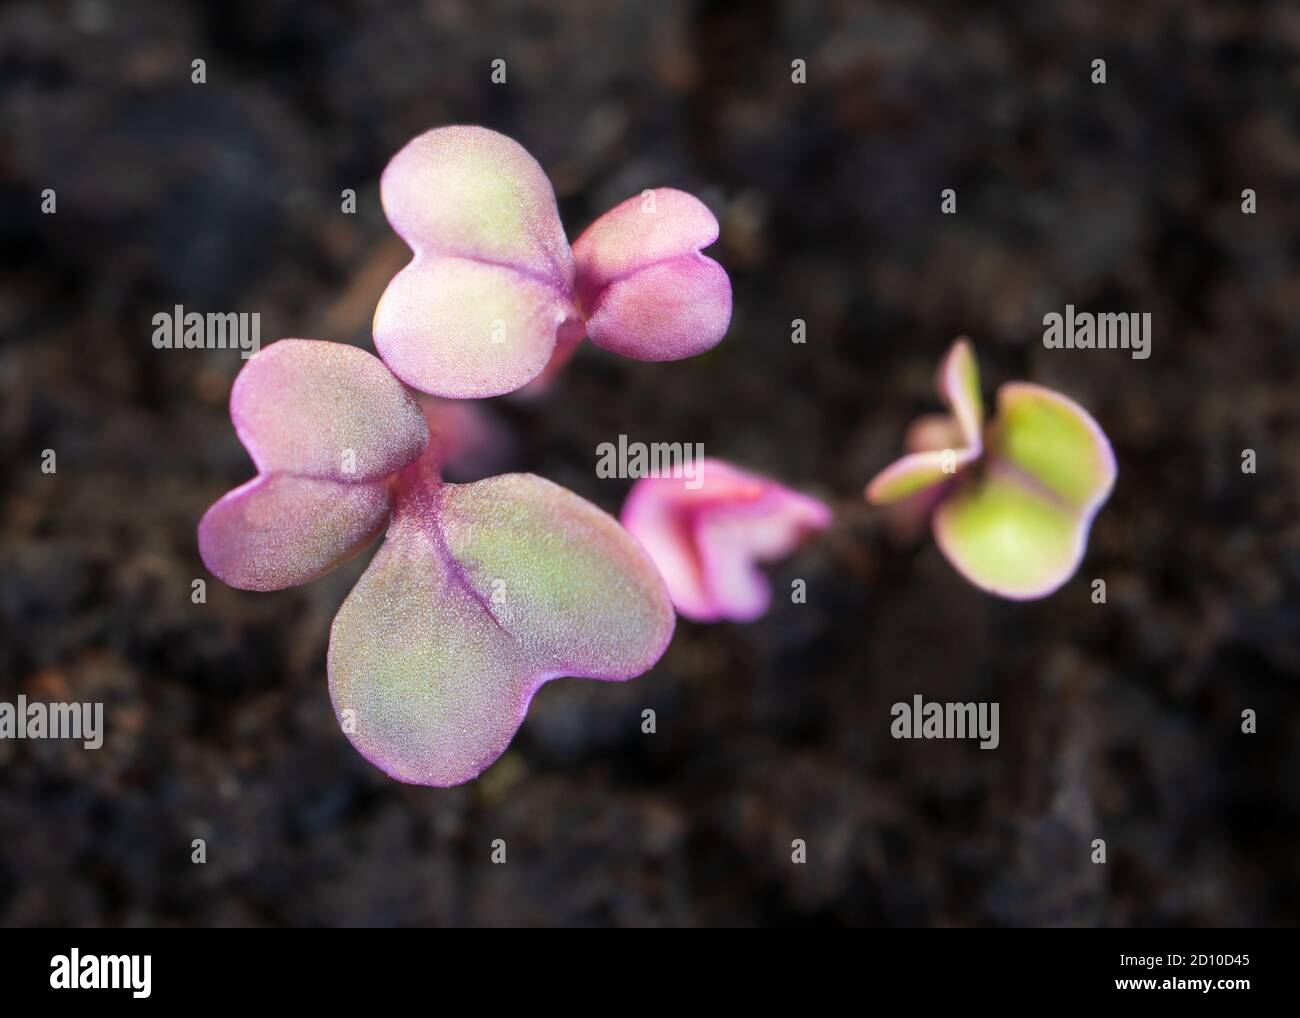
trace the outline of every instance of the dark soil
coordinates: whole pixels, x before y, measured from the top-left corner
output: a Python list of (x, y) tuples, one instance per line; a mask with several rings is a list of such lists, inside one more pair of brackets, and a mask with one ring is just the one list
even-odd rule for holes
[[(0, 697), (105, 702), (104, 748), (0, 740), (0, 923), (75, 925), (598, 924), (1293, 925), (1300, 911), (1300, 17), (1286, 3), (614, 3), (26, 2), (0, 7), (0, 443)], [(272, 595), (234, 591), (205, 574), (194, 532), (206, 505), (253, 472), (226, 413), (237, 353), (154, 350), (151, 316), (169, 309), (260, 312), (264, 339), (308, 335), (366, 346), (376, 297), (407, 255), (378, 208), (378, 173), (415, 133), (445, 123), (479, 123), (516, 137), (551, 174), (571, 238), (605, 208), (649, 186), (695, 191), (718, 213), (737, 311), (727, 340), (707, 356), (672, 364), (642, 364), (584, 348), (546, 399), (491, 401), (516, 443), (512, 461), (617, 512), (629, 482), (596, 479), (594, 447), (623, 433), (647, 441), (686, 441), (832, 501), (837, 523), (771, 572), (779, 591), (806, 578), (808, 604), (787, 601), (753, 626), (682, 624), (655, 670), (624, 685), (562, 680), (544, 687), (510, 752), (478, 782), (449, 791), (400, 786), (367, 764), (341, 735), (326, 693), (328, 624), (369, 555), (306, 587)], [(860, 498), (864, 482), (898, 453), (906, 423), (935, 404), (931, 375), (954, 335), (975, 340), (987, 388), (1021, 377), (1060, 389), (1090, 409), (1114, 441), (1120, 476), (1077, 577), (1048, 600), (1020, 605), (986, 597), (957, 577), (928, 539), (904, 538)], [(1001, 702), (1001, 747), (890, 739), (890, 705), (914, 696)], [(1153, 355), (1043, 349), (1041, 318), (1065, 306), (1153, 314)], [(357, 190), (357, 215), (340, 213), (341, 189)], [(507, 841), (508, 865), (490, 864), (492, 839)], [(958, 214), (940, 214), (942, 189), (957, 190)], [(641, 734), (643, 708), (658, 711), (658, 734)], [(1241, 214), (1242, 189), (1256, 190), (1258, 214)], [(794, 58), (807, 60), (807, 85), (790, 83)], [(207, 840), (207, 864), (191, 863), (192, 839)], [(494, 58), (507, 60), (507, 84), (490, 83)], [(57, 215), (41, 214), (43, 189), (57, 191)], [(191, 603), (193, 579), (207, 578), (207, 603)], [(792, 840), (807, 842), (807, 865), (791, 864)], [(807, 321), (807, 344), (789, 341), (794, 318)], [(1107, 604), (1091, 602), (1093, 578), (1106, 579)], [(1090, 82), (1095, 58), (1107, 60), (1107, 84)], [(206, 60), (207, 84), (191, 83), (193, 59)]]

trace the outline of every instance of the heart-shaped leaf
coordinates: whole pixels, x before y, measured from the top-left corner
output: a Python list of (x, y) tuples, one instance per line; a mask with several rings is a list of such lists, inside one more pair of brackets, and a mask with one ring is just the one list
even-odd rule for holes
[(477, 398), (512, 392), (542, 372), (551, 357), (560, 327), (577, 316), (571, 300), (575, 269), (549, 181), (539, 164), (513, 139), (480, 127), (457, 126), (434, 129), (412, 140), (391, 160), (381, 180), (381, 199), (390, 222), (415, 253), (415, 259), (394, 278), (380, 300), (373, 323), (375, 346), (392, 371), (411, 386), (435, 396)]
[(721, 265), (699, 252), (716, 241), (720, 230), (714, 216), (697, 198), (679, 190), (662, 188), (628, 199), (596, 220), (574, 243), (578, 301), (587, 323), (587, 335), (598, 345), (623, 355), (646, 361), (668, 361), (692, 356), (714, 347), (724, 337), (731, 319), (732, 297), (730, 282)]
[(248, 361), (232, 388), (231, 413), (238, 435), (256, 464), (260, 476), (224, 496), (205, 513), (198, 530), (200, 555), (211, 572), (233, 587), (254, 590), (276, 590), (300, 584), (325, 573), (361, 549), (380, 530), (389, 507), (388, 477), (419, 456), (429, 440), (424, 418), (412, 397), (376, 358), (354, 347), (328, 342), (288, 339), (272, 344)]
[(532, 697), (541, 683), (564, 674), (621, 681), (652, 667), (670, 641), (675, 619), (662, 581), (644, 550), (611, 517), (565, 489), (530, 474), (505, 475), (463, 486), (442, 483), (419, 463), (403, 474), (388, 534), (379, 552), (336, 616), (331, 633), (329, 664), (331, 696), (345, 732), (364, 756), (391, 776), (412, 783), (445, 787), (471, 780), (501, 755), (521, 723)]
[(1010, 383), (999, 389), (997, 418), (990, 432), (987, 462), (975, 483), (960, 487), (938, 507), (933, 518), (934, 537), (948, 560), (975, 585), (1009, 599), (1032, 599), (1049, 595), (1073, 575), (1083, 555), (1093, 518), (1113, 488), (1117, 466), (1109, 443), (1094, 419), (1078, 404), (1057, 392), (1027, 383)]

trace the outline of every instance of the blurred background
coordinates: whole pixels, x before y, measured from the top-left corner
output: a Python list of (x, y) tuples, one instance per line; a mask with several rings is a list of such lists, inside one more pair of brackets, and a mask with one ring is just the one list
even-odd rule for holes
[[(24, 2), (0, 6), (0, 443), (0, 699), (103, 701), (108, 735), (96, 753), (68, 743), (0, 741), (0, 923), (7, 925), (1291, 925), (1300, 913), (1300, 134), (1300, 10), (1290, 4), (783, 2), (139, 2)], [(640, 364), (585, 346), (544, 399), (493, 399), (489, 410), (514, 438), (506, 467), (543, 474), (616, 513), (630, 483), (595, 478), (595, 445), (606, 440), (684, 441), (831, 501), (837, 523), (771, 572), (779, 592), (806, 578), (807, 605), (780, 597), (753, 626), (681, 624), (653, 672), (623, 685), (563, 679), (542, 688), (512, 749), (476, 783), (447, 791), (401, 786), (365, 763), (337, 728), (324, 677), (328, 625), (370, 553), (309, 586), (272, 595), (234, 591), (205, 573), (194, 530), (207, 505), (253, 473), (226, 413), (238, 352), (154, 350), (151, 317), (171, 309), (262, 314), (262, 343), (297, 335), (369, 345), (377, 296), (409, 255), (384, 222), (376, 182), (387, 159), (414, 134), (449, 123), (482, 124), (518, 139), (550, 173), (570, 238), (606, 208), (646, 187), (675, 186), (701, 195), (723, 223), (714, 249), (736, 288), (730, 335), (711, 354), (675, 364)], [(1022, 377), (1059, 389), (1090, 409), (1115, 443), (1120, 475), (1077, 578), (1044, 602), (1001, 603), (962, 582), (928, 540), (905, 537), (860, 498), (865, 481), (899, 453), (905, 425), (936, 405), (932, 373), (954, 335), (974, 339), (987, 390)], [(932, 700), (999, 700), (1002, 746), (891, 740), (889, 706), (920, 693)], [(1083, 310), (1152, 313), (1153, 355), (1043, 349), (1041, 316), (1070, 302)], [(942, 189), (957, 190), (958, 215), (939, 214)], [(492, 839), (507, 840), (509, 864), (490, 864)], [(1258, 215), (1241, 214), (1242, 189), (1257, 191)], [(1108, 603), (1091, 603), (1091, 579), (1107, 580)], [(807, 85), (791, 84), (791, 60), (807, 61)], [(791, 864), (792, 839), (807, 841), (807, 865)], [(191, 864), (192, 839), (207, 840), (207, 864)], [(658, 734), (641, 734), (644, 708), (657, 710)], [(340, 212), (342, 189), (356, 189), (357, 214)], [(191, 603), (193, 579), (208, 579), (206, 604)], [(1107, 841), (1106, 865), (1090, 862), (1094, 837)], [(506, 60), (507, 84), (490, 82), (492, 60)], [(1240, 732), (1246, 708), (1258, 712), (1258, 734)], [(57, 474), (41, 473), (42, 450), (56, 450)], [(790, 342), (794, 318), (807, 322), (807, 344)], [(1090, 82), (1096, 58), (1107, 60), (1107, 84)]]

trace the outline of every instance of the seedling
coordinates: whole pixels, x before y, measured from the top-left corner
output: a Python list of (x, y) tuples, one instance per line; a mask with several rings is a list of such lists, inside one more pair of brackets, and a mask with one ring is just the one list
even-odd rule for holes
[(207, 511), (199, 526), (199, 550), (210, 571), (234, 587), (262, 591), (284, 589), (316, 578), (363, 549), (386, 526), (386, 539), (333, 620), (328, 657), (330, 693), (341, 726), (360, 753), (395, 779), (423, 785), (450, 786), (473, 779), (506, 750), (541, 683), (565, 675), (618, 681), (640, 675), (657, 661), (671, 638), (675, 617), (663, 582), (646, 552), (612, 517), (562, 487), (530, 474), (506, 474), (462, 486), (442, 481), (438, 447), (415, 400), (375, 357), (351, 346), (307, 340), (283, 340), (248, 361), (232, 389), (231, 413), (238, 435), (257, 466), (257, 477), (226, 495)]
[(929, 513), (934, 536), (945, 557), (968, 580), (981, 589), (1009, 599), (1028, 600), (1051, 595), (1075, 573), (1082, 559), (1092, 521), (1112, 490), (1117, 471), (1113, 450), (1099, 425), (1081, 406), (1057, 392), (1026, 382), (1007, 383), (998, 390), (996, 418), (985, 424), (977, 365), (970, 343), (961, 338), (952, 346), (938, 373), (937, 389), (951, 412), (946, 415), (927, 415), (914, 422), (904, 442), (909, 453), (878, 474), (865, 489), (868, 501), (878, 504), (902, 503), (915, 512)]
[(382, 173), (381, 197), (389, 222), (415, 253), (413, 260), (392, 279), (376, 310), (373, 327), (376, 349), (395, 375), (421, 392), (452, 398), (481, 398), (512, 392), (563, 362), (585, 335), (601, 347), (642, 361), (666, 361), (689, 357), (716, 346), (729, 326), (732, 305), (730, 281), (718, 263), (699, 252), (718, 239), (718, 222), (698, 198), (664, 187), (629, 199), (597, 219), (570, 248), (558, 212), (552, 187), (540, 165), (516, 141), (481, 127), (453, 126), (431, 130), (409, 142)]
[(757, 565), (787, 556), (808, 533), (827, 527), (832, 513), (824, 503), (716, 459), (705, 459), (697, 466), (702, 483), (697, 486), (680, 477), (649, 477), (640, 479), (630, 491), (621, 514), (623, 525), (641, 541), (664, 577), (674, 605), (684, 617), (703, 622), (726, 620), (749, 623), (766, 613), (771, 599), (771, 586)]

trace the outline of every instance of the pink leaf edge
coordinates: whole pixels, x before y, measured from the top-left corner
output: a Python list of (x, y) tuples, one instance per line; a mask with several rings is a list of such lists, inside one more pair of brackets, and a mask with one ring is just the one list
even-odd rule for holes
[(809, 533), (828, 527), (833, 516), (826, 503), (716, 459), (706, 459), (699, 465), (702, 482), (697, 488), (685, 477), (653, 477), (640, 479), (628, 494), (621, 517), (628, 530), (640, 540), (663, 575), (673, 602), (682, 615), (697, 622), (752, 622), (767, 612), (771, 597), (770, 584), (757, 565), (787, 556)]

